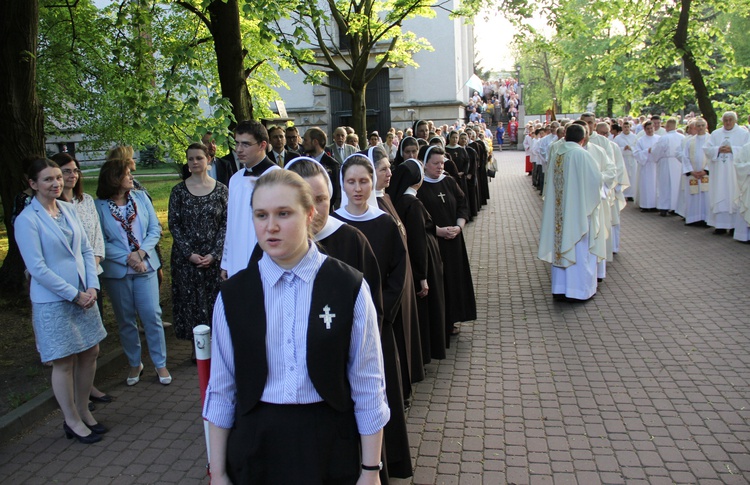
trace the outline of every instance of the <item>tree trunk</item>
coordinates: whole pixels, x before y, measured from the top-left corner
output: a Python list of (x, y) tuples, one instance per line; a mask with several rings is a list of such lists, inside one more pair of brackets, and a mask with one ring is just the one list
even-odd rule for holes
[(14, 238), (14, 232), (10, 222), (15, 196), (26, 188), (22, 162), (27, 157), (32, 155), (45, 156), (43, 114), (36, 92), (36, 60), (39, 11), (37, 0), (6, 0), (3, 6), (3, 14), (0, 20), (0, 65), (5, 66), (4, 74), (0, 76), (0, 106), (4, 114), (0, 119), (0, 132), (3, 136), (5, 153), (0, 162), (0, 197), (3, 203), (3, 214), (9, 241), (9, 250), (0, 270), (0, 290), (4, 293), (18, 293), (23, 287), (23, 275), (24, 265)]
[[(211, 30), (217, 61), (217, 68), (223, 97), (228, 98), (232, 106), (233, 113), (237, 122), (253, 119), (253, 104), (246, 81), (247, 77), (244, 61), (245, 53), (243, 49), (240, 28), (239, 6), (237, 0), (215, 0), (209, 5), (208, 9), (212, 26)], [(234, 129), (235, 123), (231, 123), (230, 129)]]
[(697, 102), (702, 115), (707, 122), (709, 130), (712, 131), (717, 127), (717, 115), (714, 108), (700, 68), (696, 62), (692, 51), (687, 44), (690, 15), (691, 0), (681, 0), (681, 11), (677, 27), (673, 36), (672, 40), (677, 50), (682, 52), (682, 58), (684, 65), (695, 91)]
[(352, 109), (352, 127), (359, 136), (360, 148), (364, 148), (368, 145), (367, 134), (367, 120), (366, 93), (367, 85), (361, 86), (355, 86), (351, 85)]
[(607, 117), (612, 118), (613, 118), (613, 111), (614, 99), (610, 97), (611, 98), (607, 98)]

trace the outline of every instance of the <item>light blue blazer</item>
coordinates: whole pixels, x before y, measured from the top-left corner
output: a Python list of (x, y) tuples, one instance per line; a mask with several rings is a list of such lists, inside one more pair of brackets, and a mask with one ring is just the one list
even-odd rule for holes
[[(128, 273), (127, 258), (131, 251), (128, 245), (120, 232), (121, 228), (120, 224), (112, 215), (106, 200), (96, 198), (95, 202), (100, 221), (105, 244), (105, 259), (100, 262), (103, 269), (102, 278), (122, 278)], [(156, 245), (159, 241), (161, 236), (161, 226), (151, 202), (145, 192), (134, 189), (131, 193), (137, 207), (137, 217), (135, 222), (141, 224), (142, 240), (139, 247), (146, 252), (148, 261), (154, 270), (160, 268), (161, 264), (155, 250)]]
[(45, 303), (61, 301), (72, 301), (78, 294), (80, 285), (84, 289), (99, 288), (94, 254), (74, 207), (68, 203), (57, 200), (57, 204), (73, 232), (73, 245), (69, 245), (65, 236), (56, 223), (46, 212), (37, 199), (33, 198), (31, 204), (24, 209), (15, 222), (15, 238), (26, 266), (31, 276), (30, 296), (33, 303)]

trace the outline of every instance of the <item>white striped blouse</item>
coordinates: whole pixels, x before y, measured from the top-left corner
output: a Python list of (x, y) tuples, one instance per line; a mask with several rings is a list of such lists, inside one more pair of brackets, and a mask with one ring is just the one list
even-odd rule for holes
[[(323, 401), (310, 380), (307, 367), (307, 329), (314, 278), (326, 257), (312, 243), (306, 255), (292, 270), (285, 270), (274, 263), (266, 253), (259, 262), (267, 321), (266, 348), (269, 372), (261, 401), (276, 404), (307, 404)], [(367, 435), (374, 434), (385, 426), (391, 415), (385, 395), (385, 382), (382, 352), (375, 310), (367, 284), (364, 280), (355, 304), (347, 374), (351, 388), (355, 416), (360, 434)], [(221, 293), (216, 302), (213, 315), (211, 372), (204, 405), (203, 417), (218, 427), (231, 428), (234, 422), (236, 397), (234, 350), (225, 314)]]

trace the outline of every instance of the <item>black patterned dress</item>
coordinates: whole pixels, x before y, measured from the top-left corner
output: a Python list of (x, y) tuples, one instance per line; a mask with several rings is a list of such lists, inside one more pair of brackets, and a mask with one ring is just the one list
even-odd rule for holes
[[(173, 187), (169, 201), (168, 224), (174, 240), (171, 255), (171, 266), (174, 328), (176, 336), (181, 339), (193, 339), (193, 327), (202, 324), (211, 325), (213, 307), (219, 290), (220, 280), (220, 259), (222, 255), (226, 231), (228, 188), (219, 182), (211, 193), (203, 196), (192, 195), (184, 181)], [(202, 255), (211, 254), (215, 257), (213, 264), (208, 268), (199, 268), (188, 260), (192, 253)]]

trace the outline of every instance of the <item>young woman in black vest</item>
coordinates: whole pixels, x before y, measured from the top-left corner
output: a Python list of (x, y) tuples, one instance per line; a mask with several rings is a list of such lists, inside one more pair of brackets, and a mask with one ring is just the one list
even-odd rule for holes
[[(310, 228), (315, 212), (310, 186), (295, 173), (283, 170), (270, 171), (257, 181), (252, 198), (253, 223), (263, 255), (224, 283), (214, 311), (211, 372), (203, 414), (210, 424), (210, 460), (213, 484), (268, 484), (289, 483), (366, 485), (379, 483), (382, 430), (390, 415), (385, 396), (385, 382), (377, 318), (368, 287), (360, 272), (320, 253), (311, 240)], [(264, 305), (247, 305), (249, 296)]]

